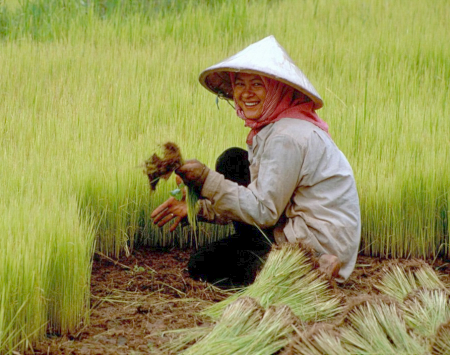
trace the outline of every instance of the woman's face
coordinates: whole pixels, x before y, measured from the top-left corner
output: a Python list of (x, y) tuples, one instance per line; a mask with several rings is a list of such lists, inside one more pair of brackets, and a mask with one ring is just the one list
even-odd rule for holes
[(247, 119), (256, 120), (260, 118), (263, 110), (263, 106), (267, 92), (264, 83), (259, 75), (244, 73), (238, 73), (236, 76), (234, 86), (233, 96), (236, 102), (243, 111), (245, 116)]

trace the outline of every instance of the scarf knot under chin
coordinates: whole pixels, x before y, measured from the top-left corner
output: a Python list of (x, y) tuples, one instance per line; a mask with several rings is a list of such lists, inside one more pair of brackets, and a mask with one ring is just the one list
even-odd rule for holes
[[(254, 136), (257, 135), (262, 128), (283, 118), (291, 118), (304, 120), (312, 123), (323, 130), (328, 134), (328, 126), (326, 122), (319, 118), (314, 109), (314, 102), (310, 100), (307, 96), (297, 91), (293, 88), (276, 80), (261, 76), (263, 82), (267, 92), (263, 106), (263, 110), (260, 118), (256, 120), (249, 119), (245, 117), (244, 112), (235, 99), (235, 104), (237, 116), (241, 118), (245, 121), (245, 126), (252, 128), (247, 137), (247, 144), (252, 145)], [(235, 73), (230, 73), (231, 81), (234, 91)]]

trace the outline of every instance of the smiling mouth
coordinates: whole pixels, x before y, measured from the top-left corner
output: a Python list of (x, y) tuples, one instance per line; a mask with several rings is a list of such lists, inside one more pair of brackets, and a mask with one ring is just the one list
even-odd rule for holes
[(259, 102), (246, 102), (244, 103), (246, 107), (253, 107), (259, 104)]

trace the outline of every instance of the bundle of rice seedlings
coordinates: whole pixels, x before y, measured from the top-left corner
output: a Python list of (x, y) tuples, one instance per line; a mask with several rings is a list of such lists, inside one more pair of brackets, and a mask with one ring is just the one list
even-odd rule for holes
[(445, 286), (439, 278), (435, 271), (427, 264), (422, 264), (418, 269), (413, 272), (412, 270), (406, 270), (397, 265), (393, 266), (390, 270), (388, 270), (381, 280), (380, 284), (374, 286), (384, 293), (400, 301), (401, 301), (413, 291), (423, 287), (430, 289), (445, 289)]
[(448, 291), (443, 290), (431, 290), (423, 289), (414, 293), (407, 298), (402, 305), (403, 317), (408, 325), (418, 334), (427, 338), (433, 336), (441, 324), (450, 321), (450, 303)]
[(294, 330), (293, 325), (297, 320), (297, 319), (289, 307), (284, 305), (277, 306), (271, 306), (266, 310), (262, 319), (253, 333), (248, 336), (250, 346), (248, 348), (247, 354), (274, 354), (287, 345), (290, 337)]
[(194, 354), (197, 348), (201, 347), (198, 343), (204, 343), (209, 344), (214, 341), (217, 334), (222, 332), (224, 336), (232, 337), (247, 331), (256, 325), (258, 321), (262, 318), (263, 310), (256, 300), (248, 297), (243, 297), (230, 304), (224, 311), (222, 317), (218, 323), (209, 326), (189, 328), (176, 331), (166, 332), (169, 333), (179, 333), (179, 337), (166, 345), (164, 349), (177, 354), (189, 344), (197, 342), (189, 348), (187, 354), (191, 353)]
[(429, 289), (446, 289), (446, 285), (441, 281), (437, 273), (433, 270), (431, 266), (425, 264), (425, 266), (418, 269), (414, 274), (420, 286)]
[(330, 355), (347, 355), (348, 351), (344, 348), (337, 330), (332, 326), (328, 324), (323, 324), (326, 326), (316, 329), (317, 327), (313, 326), (313, 331), (301, 331), (297, 329), (297, 337), (290, 345), (282, 355), (298, 354), (299, 355), (321, 355), (325, 354)]
[(432, 345), (432, 354), (437, 355), (450, 355), (450, 320), (440, 326), (434, 338), (434, 341)]
[[(148, 159), (144, 163), (144, 172), (148, 177), (150, 185), (151, 191), (155, 190), (157, 185), (161, 178), (167, 180), (173, 172), (184, 164), (184, 160), (182, 157), (180, 149), (174, 142), (168, 142), (163, 145), (163, 154), (161, 158), (156, 152)], [(181, 189), (186, 188), (186, 201), (188, 213), (188, 220), (193, 231), (196, 232), (197, 228), (198, 201), (199, 197), (193, 188), (191, 189), (181, 184), (177, 190), (182, 195)]]
[(166, 353), (175, 354), (179, 354), (191, 345), (201, 340), (207, 336), (213, 329), (214, 325), (208, 325), (206, 326), (200, 326), (192, 328), (186, 328), (162, 332), (161, 335), (164, 336), (173, 335), (172, 339), (161, 346), (161, 350)]
[(398, 305), (394, 303), (389, 304), (377, 302), (373, 303), (366, 303), (355, 308), (349, 315), (347, 319), (347, 325), (340, 330), (342, 344), (349, 354), (426, 354), (427, 350), (421, 339), (409, 331), (399, 311)]
[(286, 243), (279, 247), (274, 246), (267, 259), (262, 269), (252, 284), (226, 299), (207, 308), (202, 313), (214, 319), (218, 319), (226, 307), (240, 297), (245, 296), (256, 298), (264, 308), (274, 305), (286, 304), (301, 321), (320, 321), (328, 319), (340, 312), (340, 300), (332, 294), (328, 281), (321, 277), (318, 272), (313, 270), (312, 262), (300, 246)]
[(262, 308), (254, 299), (247, 297), (241, 297), (226, 307), (219, 322), (215, 326), (210, 333), (201, 340), (186, 350), (183, 354), (190, 355), (190, 354), (227, 355), (251, 354), (268, 355), (276, 353), (289, 343), (289, 338), (293, 331), (293, 325), (295, 318), (289, 307), (285, 306), (269, 307), (265, 312)]

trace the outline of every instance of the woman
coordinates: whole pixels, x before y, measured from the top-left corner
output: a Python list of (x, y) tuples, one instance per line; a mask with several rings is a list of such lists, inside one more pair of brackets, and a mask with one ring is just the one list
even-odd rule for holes
[[(252, 282), (263, 258), (270, 250), (271, 243), (300, 242), (313, 248), (319, 256), (320, 269), (330, 277), (334, 277), (341, 282), (348, 278), (354, 267), (360, 240), (360, 214), (358, 197), (352, 170), (347, 160), (330, 138), (327, 124), (318, 117), (315, 110), (323, 106), (322, 100), (312, 85), (271, 35), (220, 63), (205, 70), (200, 76), (200, 82), (209, 90), (226, 99), (234, 99), (237, 114), (251, 130), (247, 138), (248, 152), (238, 148), (229, 149), (220, 156), (216, 164), (216, 171), (211, 170), (197, 160), (191, 160), (176, 171), (186, 184), (197, 190), (201, 196), (199, 216), (208, 221), (221, 224), (233, 221), (236, 234), (205, 247), (193, 255), (189, 263), (189, 271), (192, 277), (224, 285), (244, 285)], [(186, 216), (186, 204), (171, 198), (156, 209), (152, 214), (155, 223), (162, 226), (173, 219), (172, 231)]]

